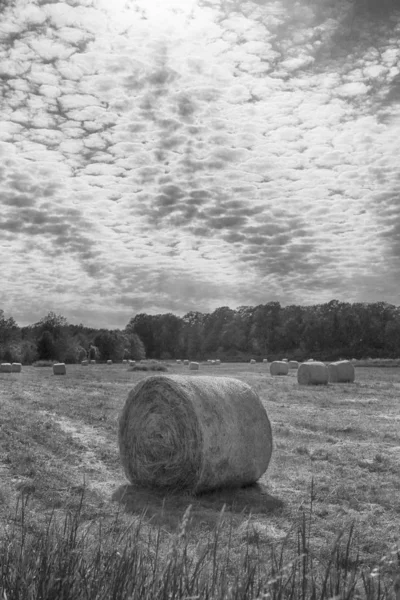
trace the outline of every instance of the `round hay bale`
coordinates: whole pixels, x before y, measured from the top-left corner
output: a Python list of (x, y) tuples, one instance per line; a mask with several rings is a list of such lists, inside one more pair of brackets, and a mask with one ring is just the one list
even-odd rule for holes
[(187, 366), (188, 366), (190, 361), (187, 359), (186, 358), (183, 362), (184, 365)]
[(220, 365), (221, 364), (221, 360), (220, 359), (216, 359), (215, 361), (215, 365)]
[(353, 365), (349, 360), (339, 361), (333, 362), (328, 365), (329, 377), (329, 382), (336, 383), (350, 383), (354, 382), (355, 378), (355, 370)]
[(22, 365), (21, 363), (13, 362), (11, 366), (11, 368), (12, 372), (17, 373), (21, 372), (22, 370)]
[(92, 359), (91, 361), (90, 359), (90, 364), (96, 364), (96, 360)]
[(121, 460), (127, 477), (133, 484), (162, 489), (178, 490), (183, 489), (195, 493), (226, 487), (242, 486), (257, 481), (267, 469), (272, 454), (272, 435), (270, 421), (258, 395), (246, 384), (233, 378), (204, 376), (195, 378), (177, 375), (165, 376), (155, 375), (140, 381), (129, 394), (119, 420), (119, 445)]
[(323, 363), (318, 361), (314, 361), (301, 364), (298, 369), (297, 375), (298, 383), (302, 385), (327, 385), (329, 378), (329, 372), (328, 367)]
[(107, 360), (107, 365), (109, 365), (113, 364), (113, 361), (110, 359)]
[(256, 360), (255, 359), (251, 359), (250, 362), (250, 364), (256, 364)]
[(291, 360), (293, 361), (289, 361), (288, 366), (289, 364), (289, 369), (297, 369), (299, 365), (298, 361)]
[(11, 373), (12, 371), (12, 367), (11, 363), (1, 363), (0, 366), (0, 372), (3, 373)]
[(53, 364), (53, 374), (56, 375), (65, 375), (66, 373), (66, 367), (65, 363), (57, 363)]
[(88, 366), (89, 363), (88, 360), (82, 360), (81, 363), (82, 366)]
[(289, 371), (289, 364), (283, 361), (273, 361), (270, 366), (270, 374), (273, 376), (287, 375)]
[(287, 358), (283, 358), (282, 361), (284, 362), (288, 362), (288, 359)]
[(122, 364), (127, 364), (128, 360), (127, 362), (127, 359), (123, 359), (122, 362)]
[(136, 361), (134, 360), (129, 360), (129, 364), (130, 366), (134, 366), (136, 363)]
[(190, 362), (189, 365), (189, 370), (199, 370), (199, 363), (197, 362)]
[(268, 359), (266, 358), (264, 358), (263, 361), (263, 363), (268, 363)]
[(182, 364), (182, 360), (178, 359), (176, 361), (177, 364)]

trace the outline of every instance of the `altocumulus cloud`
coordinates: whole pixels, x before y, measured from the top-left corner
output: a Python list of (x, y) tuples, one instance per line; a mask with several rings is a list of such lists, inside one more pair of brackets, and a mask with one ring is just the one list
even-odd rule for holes
[(400, 230), (398, 157), (400, 150), (400, 111), (397, 104), (400, 75), (400, 14), (397, 8), (370, 14), (347, 2), (308, 3), (252, 0), (231, 6), (219, 0), (127, 0), (76, 0), (62, 3), (18, 0), (3, 11), (0, 26), (0, 74), (3, 99), (0, 106), (0, 250), (2, 259), (1, 306), (23, 324), (39, 319), (49, 309), (96, 326), (123, 326), (135, 312), (210, 310), (221, 305), (235, 306), (278, 300), (285, 304), (324, 302), (334, 297), (349, 301), (397, 301), (400, 290)]

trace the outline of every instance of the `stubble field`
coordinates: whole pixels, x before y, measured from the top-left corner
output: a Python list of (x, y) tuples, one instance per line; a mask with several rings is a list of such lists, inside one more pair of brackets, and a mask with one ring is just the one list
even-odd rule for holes
[(5, 537), (23, 502), (33, 532), (45, 526), (49, 518), (58, 519), (79, 507), (82, 526), (101, 522), (104, 531), (115, 526), (117, 518), (120, 530), (139, 522), (148, 550), (156, 542), (160, 557), (172, 539), (184, 534), (187, 546), (195, 555), (217, 531), (223, 547), (230, 547), (234, 565), (240, 562), (243, 551), (256, 550), (259, 558), (269, 556), (272, 548), (285, 548), (299, 556), (310, 553), (321, 566), (328, 564), (340, 531), (345, 541), (351, 532), (351, 554), (347, 546), (337, 550), (337, 558), (349, 569), (352, 561), (372, 569), (382, 561), (389, 582), (396, 583), (397, 563), (387, 559), (400, 542), (400, 368), (356, 368), (356, 383), (313, 387), (298, 386), (295, 369), (285, 377), (271, 377), (266, 364), (223, 364), (219, 366), (201, 365), (199, 372), (189, 372), (186, 367), (167, 362), (168, 373), (184, 373), (191, 377), (206, 375), (235, 377), (251, 385), (263, 401), (272, 425), (274, 447), (270, 466), (258, 485), (238, 492), (217, 492), (193, 498), (187, 495), (165, 495), (135, 488), (127, 483), (120, 464), (117, 443), (118, 417), (129, 391), (137, 381), (153, 373), (129, 371), (126, 365), (69, 365), (66, 376), (53, 376), (51, 368), (24, 367), (21, 374), (0, 374), (0, 470), (1, 482), (0, 503), (1, 535)]

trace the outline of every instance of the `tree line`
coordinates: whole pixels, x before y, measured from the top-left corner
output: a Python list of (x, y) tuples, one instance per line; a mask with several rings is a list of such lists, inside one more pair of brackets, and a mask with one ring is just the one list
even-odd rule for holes
[(132, 317), (124, 329), (98, 329), (68, 323), (64, 317), (51, 312), (33, 325), (20, 328), (12, 317), (5, 318), (4, 311), (0, 310), (0, 360), (29, 363), (39, 360), (56, 360), (74, 364), (86, 358), (103, 361), (129, 359), (140, 360), (146, 357), (165, 360), (183, 358), (198, 360), (217, 358), (227, 361), (240, 361), (252, 358), (266, 358), (273, 360), (285, 357), (301, 361), (311, 357), (322, 360), (334, 360), (340, 358), (400, 358), (400, 308), (384, 302), (368, 303), (347, 303), (334, 300), (327, 303), (310, 306), (293, 305), (282, 307), (278, 301), (256, 306), (242, 306), (235, 309), (220, 307), (210, 313), (192, 311), (181, 317), (170, 313), (151, 315), (142, 312)]

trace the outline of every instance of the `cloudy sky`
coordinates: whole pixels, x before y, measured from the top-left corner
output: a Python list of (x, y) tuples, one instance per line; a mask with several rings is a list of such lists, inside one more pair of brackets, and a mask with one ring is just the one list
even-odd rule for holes
[(100, 327), (123, 327), (136, 312), (184, 314), (190, 310), (210, 311), (219, 306), (253, 305), (276, 300), (285, 304), (312, 304), (332, 300), (400, 303), (400, 11), (386, 2), (384, 11), (367, 10), (367, 3), (338, 0), (72, 0), (57, 3), (51, 0), (4, 0), (0, 6), (0, 309), (23, 325), (35, 322), (51, 310), (73, 322)]

